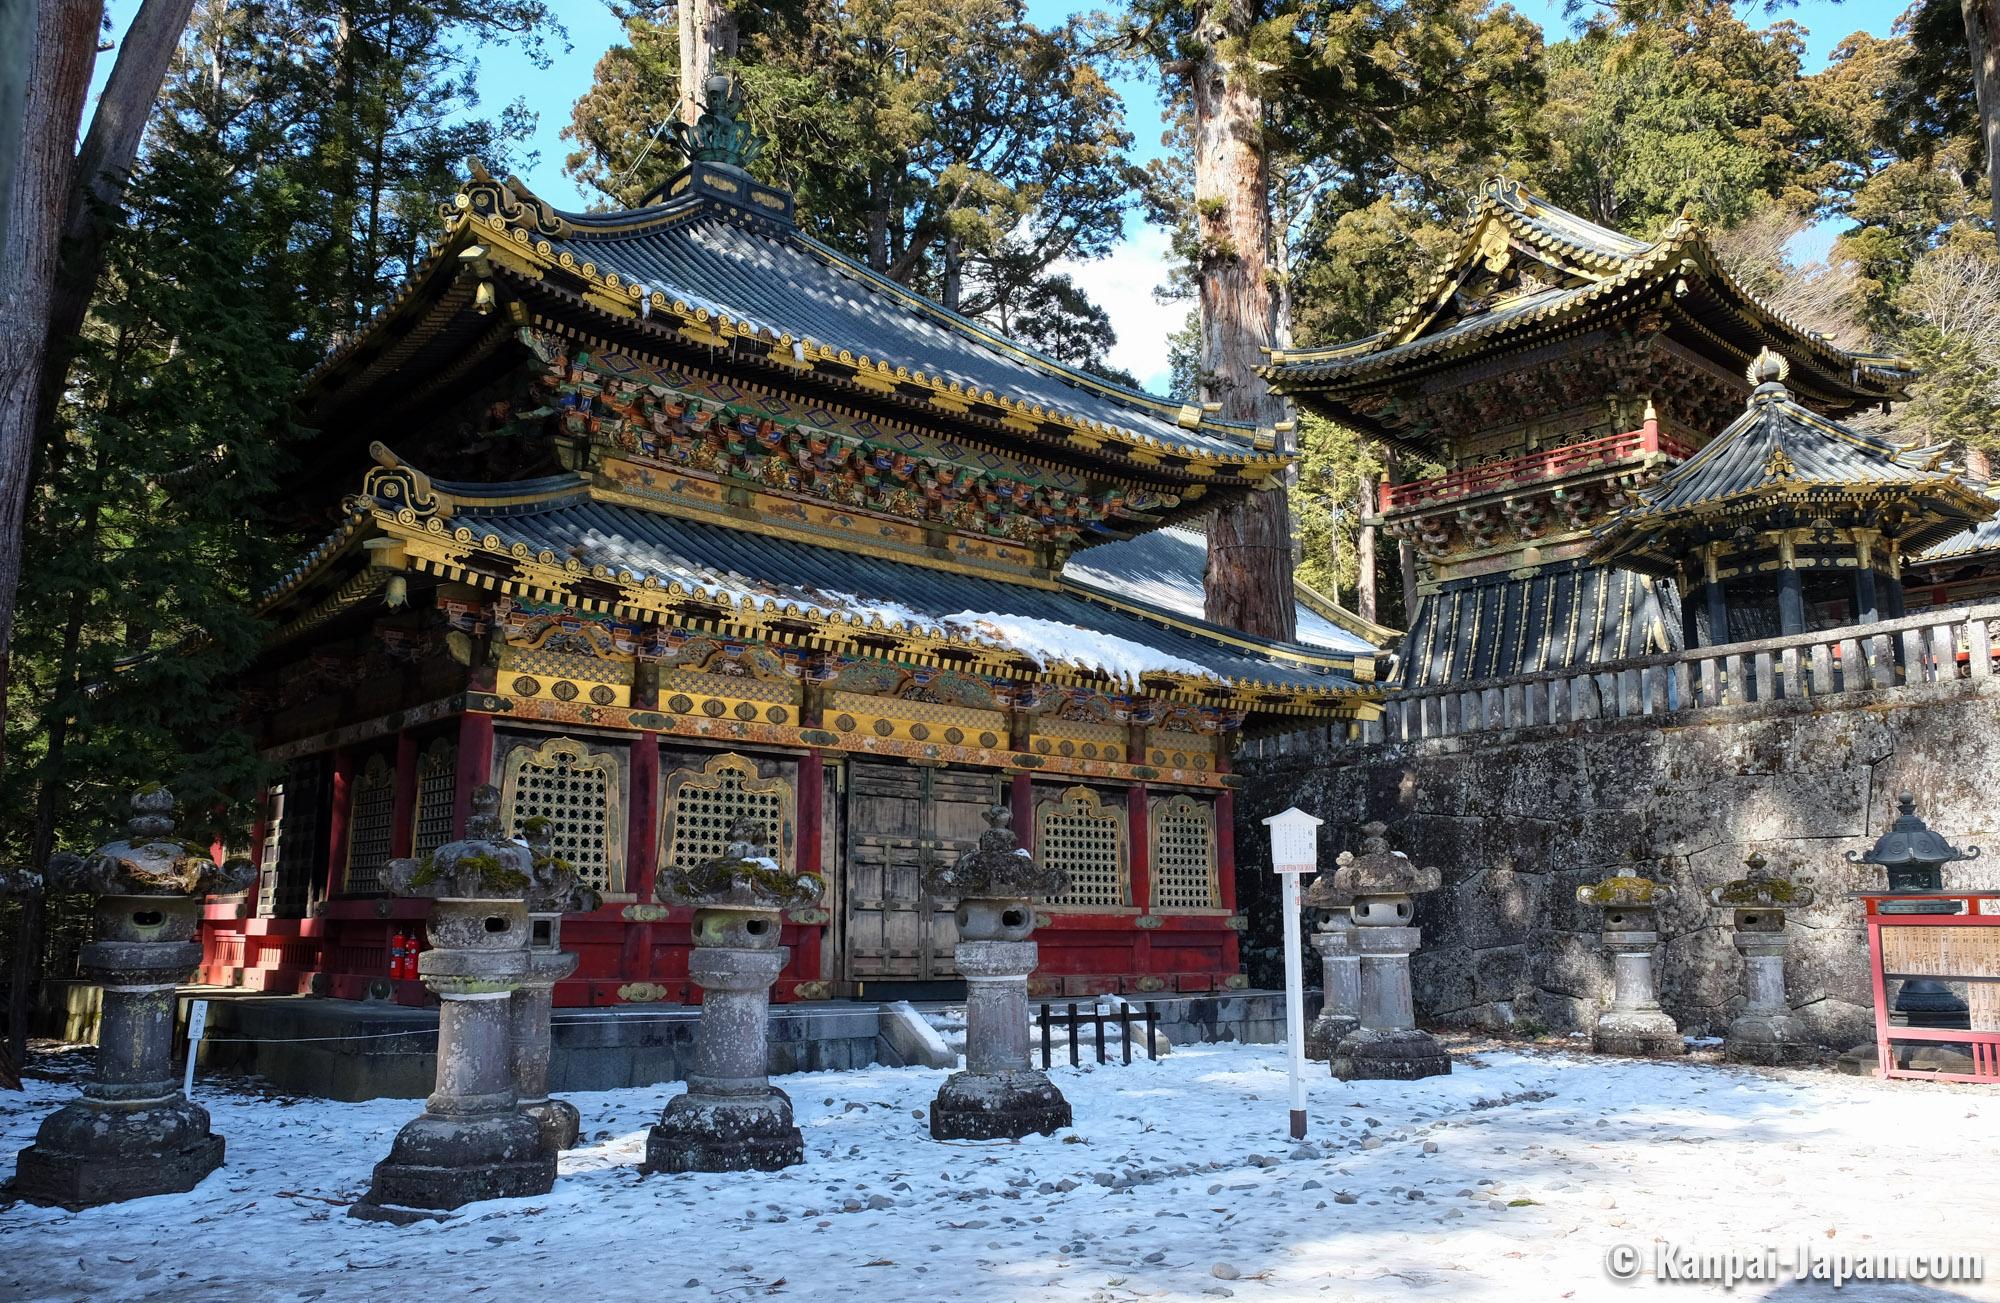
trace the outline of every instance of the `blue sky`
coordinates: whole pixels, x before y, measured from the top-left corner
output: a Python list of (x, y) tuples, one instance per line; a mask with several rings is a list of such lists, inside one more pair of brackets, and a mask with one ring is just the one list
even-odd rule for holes
[[(570, 119), (571, 106), (589, 86), (597, 58), (623, 38), (620, 26), (598, 0), (552, 0), (552, 5), (569, 31), (570, 52), (557, 54), (549, 69), (537, 69), (514, 49), (494, 49), (483, 56), (480, 83), (489, 108), (523, 96), (540, 115), (538, 130), (529, 147), (539, 155), (521, 174), (538, 193), (562, 206), (581, 206), (590, 200), (561, 170), (567, 144), (558, 135)], [(1857, 29), (1884, 36), (1905, 5), (1899, 0), (1803, 0), (1800, 4), (1772, 9), (1752, 4), (1741, 7), (1747, 20), (1759, 24), (1790, 18), (1808, 28), (1806, 63), (1809, 72), (1823, 67), (1833, 46)], [(1141, 77), (1117, 78), (1135, 140), (1135, 151), (1143, 161), (1160, 153), (1161, 106), (1156, 87)], [(1540, 23), (1551, 39), (1558, 39), (1569, 30), (1562, 0), (1514, 0), (1514, 6)], [(1029, 0), (1030, 20), (1047, 25), (1089, 9), (1057, 0)]]
[[(549, 68), (537, 68), (515, 48), (497, 47), (481, 53), (479, 84), (485, 111), (493, 111), (519, 97), (538, 113), (538, 126), (518, 171), (534, 190), (560, 207), (585, 207), (591, 200), (561, 171), (568, 144), (559, 137), (603, 52), (622, 40), (622, 30), (601, 0), (548, 0), (568, 32), (568, 50), (556, 44)], [(1139, 377), (1150, 389), (1164, 389), (1168, 380), (1165, 340), (1185, 317), (1180, 305), (1161, 306), (1152, 291), (1167, 279), (1167, 239), (1135, 213), (1128, 218), (1124, 243), (1108, 258), (1065, 268), (1109, 315), (1120, 339), (1109, 360)], [(1760, 25), (1789, 17), (1808, 29), (1806, 63), (1809, 71), (1823, 67), (1832, 48), (1855, 30), (1886, 36), (1906, 0), (1805, 0), (1790, 6), (1743, 5), (1745, 19)], [(1143, 160), (1160, 154), (1162, 108), (1156, 87), (1141, 77), (1117, 78), (1135, 140), (1135, 153)], [(1553, 40), (1569, 30), (1562, 0), (1514, 0), (1515, 7), (1538, 21)], [(1060, 0), (1029, 0), (1030, 19), (1045, 26), (1097, 6), (1068, 4)], [(113, 0), (109, 9), (120, 32), (138, 6), (138, 0)], [(112, 55), (99, 60), (98, 81), (108, 74)]]
[[(597, 0), (555, 0), (569, 33), (570, 51), (555, 58), (548, 70), (536, 69), (515, 51), (496, 50), (482, 60), (481, 85), (495, 104), (522, 95), (540, 112), (539, 128), (530, 146), (538, 156), (520, 170), (533, 189), (559, 206), (582, 206), (591, 201), (561, 170), (567, 144), (559, 138), (574, 102), (588, 86), (597, 57), (622, 38), (619, 26)], [(1134, 213), (1127, 218), (1125, 241), (1109, 257), (1064, 268), (1109, 315), (1118, 338), (1109, 361), (1138, 377), (1147, 388), (1163, 392), (1169, 381), (1166, 340), (1186, 315), (1182, 304), (1160, 304), (1153, 291), (1169, 278), (1167, 237)], [(1884, 36), (1906, 5), (1900, 0), (1802, 0), (1800, 4), (1774, 9), (1745, 5), (1745, 19), (1759, 25), (1790, 17), (1808, 29), (1806, 62), (1809, 71), (1823, 67), (1832, 48), (1857, 29)], [(1143, 161), (1161, 152), (1161, 104), (1156, 86), (1142, 77), (1132, 76), (1117, 79), (1135, 141), (1135, 152)], [(1514, 6), (1539, 22), (1552, 40), (1570, 30), (1561, 0), (1516, 0)], [(1052, 0), (1028, 0), (1031, 20), (1046, 25), (1091, 8)]]

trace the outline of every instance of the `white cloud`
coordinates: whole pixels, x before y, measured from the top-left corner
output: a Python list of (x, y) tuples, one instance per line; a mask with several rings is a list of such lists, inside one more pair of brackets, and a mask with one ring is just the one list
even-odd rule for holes
[(1088, 261), (1066, 260), (1055, 265), (1054, 271), (1067, 274), (1108, 316), (1118, 339), (1108, 356), (1109, 363), (1135, 375), (1146, 389), (1163, 395), (1172, 379), (1168, 353), (1168, 337), (1182, 325), (1189, 305), (1180, 302), (1160, 303), (1153, 291), (1168, 282), (1171, 264), (1170, 243), (1166, 232), (1136, 219), (1128, 222), (1124, 240), (1105, 258)]

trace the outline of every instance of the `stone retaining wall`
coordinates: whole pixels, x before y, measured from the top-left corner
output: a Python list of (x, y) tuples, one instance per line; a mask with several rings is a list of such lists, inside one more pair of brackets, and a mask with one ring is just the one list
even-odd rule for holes
[[(437, 1011), (382, 1002), (251, 994), (199, 987), (182, 989), (177, 1038), (183, 1040), (189, 1002), (209, 998), (208, 1033), (201, 1052), (201, 1069), (253, 1072), (284, 1092), (342, 1100), (426, 1097), (433, 1089)], [(557, 1009), (554, 1014), (549, 1088), (557, 1094), (681, 1081), (692, 1064), (698, 1006), (625, 1005), (598, 1009)], [(767, 1068), (772, 1075), (858, 1068), (901, 1061), (881, 1036), (881, 1007), (874, 1002), (829, 1001), (773, 1007)], [(1157, 998), (1158, 1028), (1175, 1045), (1209, 1041), (1272, 1043), (1284, 1038), (1283, 995), (1265, 990)], [(38, 1032), (71, 1041), (94, 1040), (98, 990), (86, 983), (46, 983)], [(1079, 1000), (1086, 1017), (1096, 1001)], [(1059, 1017), (1067, 1002), (1053, 1003)]]
[[(1427, 1022), (1497, 1027), (1533, 1024), (1559, 1032), (1586, 1028), (1611, 994), (1610, 964), (1597, 944), (1598, 912), (1575, 904), (1574, 888), (1615, 872), (1638, 872), (1674, 883), (1677, 897), (1662, 911), (1661, 997), (1686, 1032), (1719, 1034), (1741, 997), (1741, 965), (1722, 914), (1702, 901), (1708, 888), (1741, 875), (1744, 857), (1758, 850), (1778, 869), (1811, 879), (1821, 902), (1794, 917), (1787, 988), (1800, 1016), (1830, 1045), (1845, 1046), (1872, 1036), (1865, 938), (1853, 892), (1885, 884), (1879, 870), (1844, 863), (1843, 852), (1867, 849), (1892, 819), (1898, 790), (1916, 793), (1919, 813), (1956, 844), (2000, 841), (2000, 681), (1988, 678), (1632, 719), (1600, 720), (1349, 748), (1320, 756), (1245, 761), (1238, 810), (1239, 878), (1253, 924), (1249, 950), (1270, 953), (1277, 924), (1262, 817), (1294, 803), (1328, 821), (1323, 863), (1370, 817), (1389, 822), (1391, 845), (1444, 870), (1445, 889), (1418, 902), (1425, 943), (1413, 963), (1419, 1013)], [(1981, 860), (1946, 868), (1946, 886), (1992, 884), (2000, 875)]]

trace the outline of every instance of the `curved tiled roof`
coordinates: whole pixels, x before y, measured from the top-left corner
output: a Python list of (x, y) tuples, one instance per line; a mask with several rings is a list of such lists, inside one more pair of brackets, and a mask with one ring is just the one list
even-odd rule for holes
[(1915, 553), (1992, 512), (1993, 502), (1942, 467), (1943, 448), (1906, 448), (1889, 439), (1850, 428), (1796, 403), (1783, 383), (1785, 363), (1767, 349), (1752, 366), (1751, 379), (1758, 381), (1745, 412), (1693, 456), (1666, 471), (1655, 486), (1639, 491), (1638, 501), (1595, 530), (1594, 556), (1640, 567), (1663, 565), (1677, 544), (1670, 541), (1683, 527), (1717, 518), (1767, 518), (1780, 503), (1847, 503), (1870, 512), (1893, 503), (1891, 519), (1903, 545)]
[(1887, 439), (1853, 430), (1797, 404), (1782, 385), (1773, 382), (1759, 385), (1747, 410), (1696, 454), (1665, 473), (1657, 486), (1642, 493), (1643, 513), (1685, 509), (1763, 489), (1775, 483), (1805, 487), (1896, 481), (1916, 482), (1934, 479), (1941, 448), (1905, 449)]
[[(512, 177), (502, 182), (478, 171), (456, 206), (492, 232), (507, 231), (513, 244), (650, 312), (666, 307), (717, 323), (726, 335), (751, 335), (797, 347), (801, 360), (863, 361), (885, 378), (938, 390), (961, 402), (991, 402), (1012, 416), (1059, 421), (1131, 442), (1162, 457), (1179, 456), (1275, 471), (1290, 461), (1252, 427), (1220, 420), (1174, 401), (1115, 385), (1041, 354), (906, 288), (802, 233), (790, 221), (790, 196), (757, 184), (745, 173), (704, 164), (682, 175), (667, 201), (641, 209), (603, 214), (561, 212), (545, 204)], [(772, 205), (762, 210), (749, 201), (763, 197)]]
[[(1356, 691), (1359, 685), (1320, 646), (1261, 642), (1135, 595), (1119, 594), (1119, 607), (1108, 606), (1079, 591), (1045, 589), (861, 555), (593, 499), (581, 485), (535, 503), (490, 507), (459, 493), (450, 525), (492, 538), (501, 555), (554, 557), (558, 563), (576, 562), (584, 573), (631, 576), (649, 586), (678, 589), (732, 605), (775, 603), (876, 628), (902, 623), (911, 633), (984, 627), (973, 636), (986, 644), (1048, 661), (1049, 652), (1015, 642), (1010, 626), (1016, 624), (1044, 649), (1052, 642), (1076, 648), (1081, 654), (1063, 659), (1130, 678), (1116, 666), (1153, 663), (1159, 673), (1196, 673), (1245, 687), (1324, 694)], [(1091, 643), (1101, 644), (1106, 658), (1092, 667)]]
[[(1061, 573), (1064, 581), (1114, 600), (1143, 603), (1188, 618), (1201, 619), (1205, 608), (1204, 577), (1207, 553), (1207, 538), (1200, 530), (1167, 526), (1123, 541), (1099, 545), (1071, 556)], [(1296, 641), (1316, 648), (1369, 656), (1378, 648), (1323, 616), (1302, 601), (1297, 604)]]
[[(1678, 275), (1691, 263), (1757, 320), (1759, 331), (1776, 334), (1775, 343), (1796, 357), (1813, 357), (1820, 366), (1893, 391), (1910, 378), (1907, 364), (1896, 358), (1849, 352), (1760, 302), (1716, 262), (1698, 226), (1684, 213), (1653, 242), (1626, 235), (1559, 208), (1505, 179), (1492, 177), (1482, 187), (1472, 209), (1472, 220), (1455, 255), (1442, 263), (1386, 330), (1367, 338), (1321, 348), (1275, 352), (1265, 374), (1282, 388), (1305, 386), (1389, 370), (1491, 338), (1495, 340), (1570, 321), (1655, 288), (1667, 276)], [(1537, 289), (1434, 329), (1429, 327), (1464, 275), (1484, 258), (1502, 256), (1509, 247), (1520, 249), (1570, 283)]]

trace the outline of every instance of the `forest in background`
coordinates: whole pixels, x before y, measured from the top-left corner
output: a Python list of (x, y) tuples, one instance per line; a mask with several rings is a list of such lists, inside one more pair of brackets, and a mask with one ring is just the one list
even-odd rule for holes
[[(192, 814), (191, 834), (237, 833), (261, 777), (231, 684), (261, 643), (248, 605), (300, 548), (264, 515), (298, 440), (288, 404), (300, 376), (386, 302), (426, 249), (468, 154), (504, 170), (538, 113), (570, 113), (571, 171), (612, 205), (634, 202), (680, 165), (661, 126), (682, 102), (682, 49), (733, 72), (768, 143), (754, 170), (795, 190), (811, 233), (868, 264), (1077, 366), (1109, 375), (1110, 321), (1057, 266), (1109, 251), (1134, 207), (1173, 232), (1180, 266), (1161, 311), (1188, 315), (1175, 347), (1176, 391), (1266, 425), (1284, 413), (1247, 373), (1261, 338), (1307, 345), (1374, 331), (1445, 247), (1479, 180), (1500, 172), (1593, 219), (1644, 236), (1687, 209), (1716, 226), (1738, 272), (1792, 316), (1845, 342), (1911, 353), (1927, 372), (1893, 427), (1909, 439), (1989, 449), (2000, 435), (2000, 280), (1971, 54), (1958, 0), (1924, 0), (1885, 38), (1853, 37), (1818, 74), (1803, 73), (1798, 28), (1693, 0), (1593, 8), (1559, 41), (1510, 7), (1473, 0), (1150, 1), (1040, 29), (1010, 0), (786, 0), (779, 4), (620, 4), (628, 41), (604, 56), (577, 106), (478, 103), (476, 50), (510, 42), (543, 59), (566, 48), (556, 6), (522, 0), (147, 0), (138, 23), (166, 24), (157, 95), (135, 96), (146, 129), (116, 186), (78, 185), (63, 274), (82, 316), (25, 364), (44, 399), (21, 428), (19, 590), (7, 676), (0, 852), (21, 863), (103, 838), (135, 784), (168, 781)], [(1214, 525), (1225, 557), (1276, 529), (1294, 534), (1301, 577), (1391, 626), (1403, 618), (1397, 554), (1360, 517), (1385, 466), (1346, 431), (1306, 421), (1298, 482)], [(1128, 121), (1110, 78), (1118, 66), (1160, 79), (1176, 117), (1166, 124)], [(1843, 228), (1824, 262), (1796, 264), (1797, 235), (1829, 220)], [(1132, 132), (1166, 131), (1169, 161), (1142, 169), (1131, 160)], [(90, 62), (50, 72), (81, 106)], [(75, 11), (97, 36), (96, 5), (44, 0), (43, 11)], [(15, 944), (19, 975), (39, 967), (40, 945)], [(100, 32), (122, 66), (135, 32)], [(1225, 619), (1255, 628), (1255, 593)], [(1357, 589), (1368, 556), (1380, 581)]]

